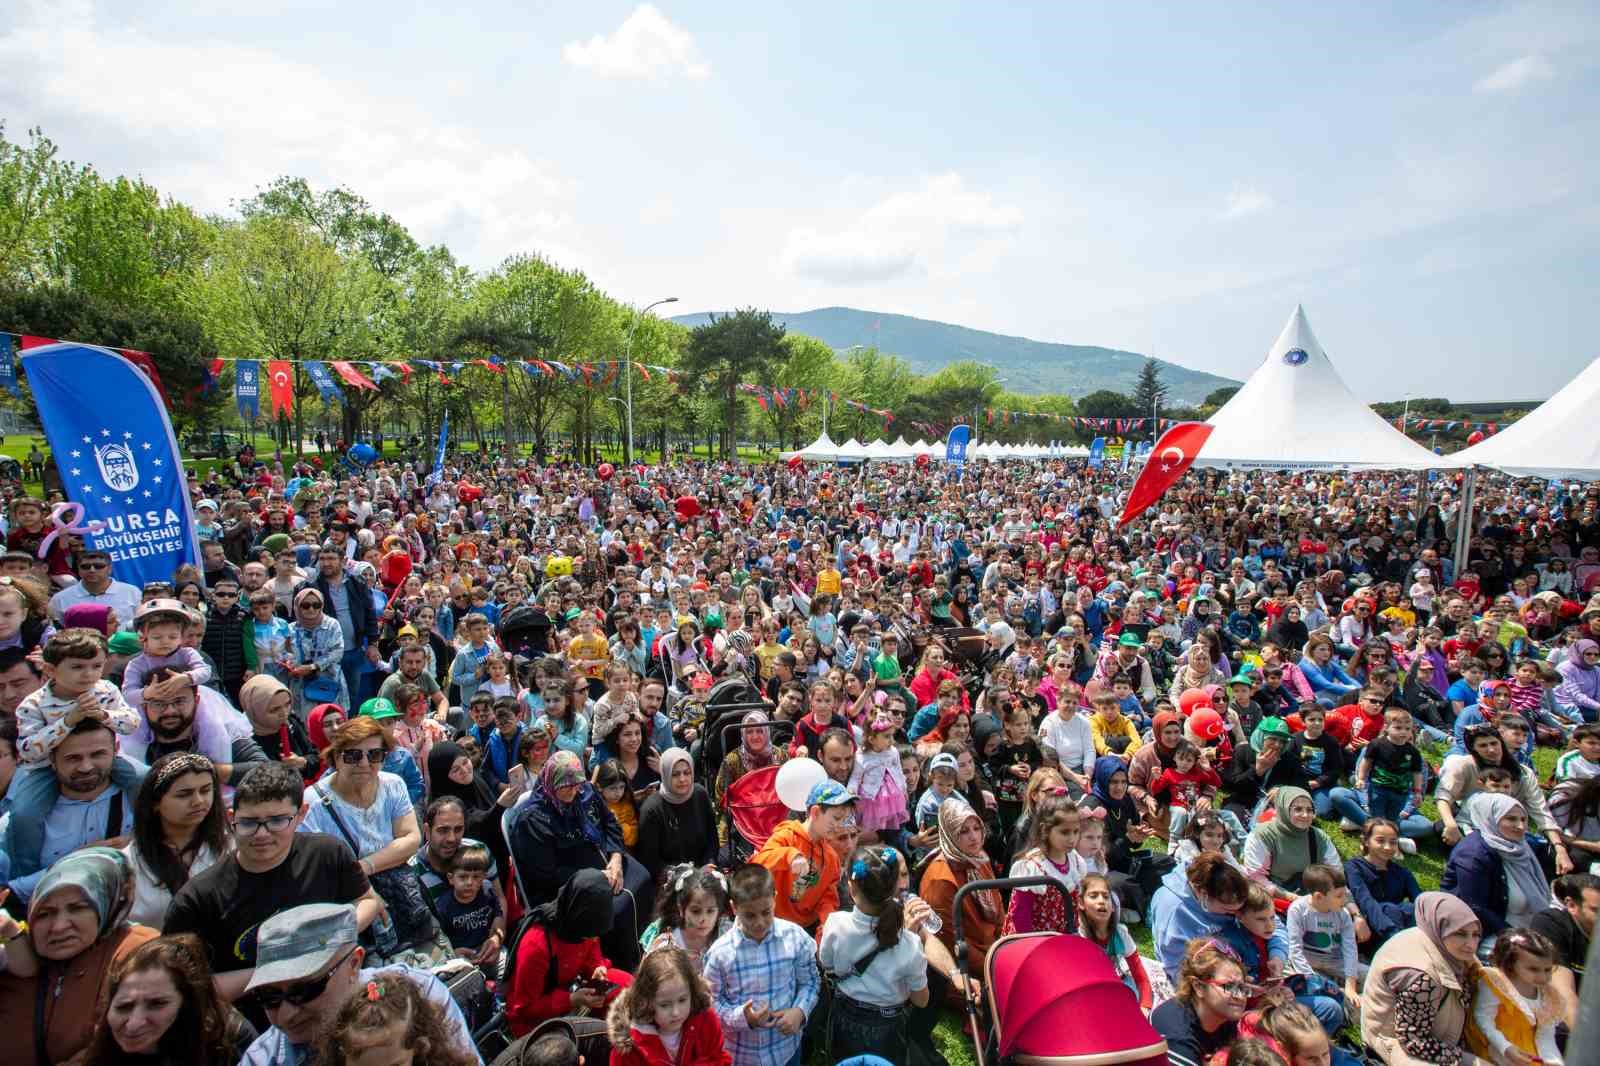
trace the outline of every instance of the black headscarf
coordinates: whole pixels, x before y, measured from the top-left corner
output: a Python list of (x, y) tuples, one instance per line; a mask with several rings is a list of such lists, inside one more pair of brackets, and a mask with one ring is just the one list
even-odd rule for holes
[(576, 871), (561, 888), (554, 900), (531, 909), (534, 918), (558, 938), (569, 943), (579, 943), (587, 939), (603, 936), (611, 930), (614, 919), (613, 891), (601, 870), (589, 868)]
[(430, 802), (445, 796), (451, 796), (460, 800), (469, 814), (492, 809), (497, 806), (498, 799), (491, 786), (475, 771), (471, 783), (463, 785), (449, 778), (449, 771), (457, 759), (466, 755), (456, 742), (443, 741), (433, 745), (429, 752), (427, 763)]

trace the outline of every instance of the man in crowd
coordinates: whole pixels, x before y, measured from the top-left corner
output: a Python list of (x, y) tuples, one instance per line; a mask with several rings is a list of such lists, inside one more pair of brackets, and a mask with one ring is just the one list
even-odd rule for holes
[(321, 595), (328, 615), (334, 617), (340, 626), (344, 640), (345, 653), (341, 665), (353, 704), (359, 705), (366, 697), (361, 692), (363, 660), (375, 664), (380, 661), (378, 618), (368, 588), (352, 573), (346, 571), (346, 554), (331, 543), (318, 550), (316, 577), (301, 587), (314, 587)]
[(140, 600), (140, 590), (125, 582), (114, 580), (110, 556), (105, 551), (89, 550), (79, 554), (77, 564), (78, 582), (55, 593), (49, 601), (49, 612), (57, 627), (61, 626), (67, 609), (82, 604), (106, 605), (114, 609), (121, 628), (131, 628), (135, 612)]
[[(124, 741), (124, 753), (149, 765), (164, 755), (176, 752), (196, 752), (214, 762), (224, 785), (235, 786), (253, 765), (267, 762), (268, 757), (254, 738), (248, 719), (228, 704), (226, 699), (208, 688), (187, 686), (163, 699), (146, 698), (143, 707), (148, 727), (148, 738), (143, 730)], [(153, 686), (181, 674), (163, 666), (152, 672), (147, 680)]]

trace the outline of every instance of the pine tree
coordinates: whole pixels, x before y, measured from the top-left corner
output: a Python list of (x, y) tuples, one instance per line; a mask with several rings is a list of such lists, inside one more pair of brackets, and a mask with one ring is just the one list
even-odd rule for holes
[(1159, 418), (1159, 407), (1166, 400), (1167, 390), (1160, 377), (1160, 366), (1155, 359), (1151, 358), (1144, 363), (1132, 395), (1132, 399), (1141, 417), (1155, 415)]

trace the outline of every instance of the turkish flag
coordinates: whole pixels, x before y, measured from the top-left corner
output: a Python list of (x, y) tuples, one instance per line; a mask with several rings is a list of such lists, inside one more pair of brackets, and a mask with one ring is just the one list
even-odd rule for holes
[(272, 416), (276, 418), (280, 411), (286, 414), (293, 414), (295, 399), (293, 365), (289, 361), (275, 360), (267, 364)]
[(332, 361), (330, 365), (345, 382), (359, 389), (377, 391), (377, 385), (367, 377), (360, 373), (349, 361)]
[(1201, 422), (1186, 422), (1175, 425), (1158, 439), (1131, 490), (1118, 524), (1125, 525), (1153, 505), (1190, 467), (1213, 430), (1211, 425)]

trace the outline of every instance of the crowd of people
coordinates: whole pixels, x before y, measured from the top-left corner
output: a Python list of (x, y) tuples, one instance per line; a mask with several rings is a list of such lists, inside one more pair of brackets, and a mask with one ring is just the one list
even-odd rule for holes
[[(405, 463), (341, 471), (240, 462), (191, 481), (201, 562), (139, 588), (118, 579), (116, 561), (69, 532), (48, 542), (50, 500), (11, 499), (0, 576), (0, 1018), (33, 1063), (472, 1063), (508, 1040), (520, 1062), (573, 1063), (596, 1032), (613, 1063), (784, 1065), (870, 1055), (928, 1066), (944, 1061), (932, 1030), (952, 1013), (979, 1040), (993, 1036), (984, 958), (1009, 933), (1069, 932), (1095, 943), (1179, 1064), (1292, 1066), (1361, 1061), (1510, 1066), (1561, 1063), (1600, 896), (1600, 495), (1572, 485), (1490, 480), (1469, 517), (1450, 482), (1378, 473), (1191, 473), (1139, 520), (1114, 525), (1129, 474), (1072, 461), (841, 467), (686, 462), (605, 470), (474, 456), (428, 478)], [(1420, 847), (1444, 860), (1438, 890), (1425, 892), (1408, 860)], [(794, 759), (808, 788), (773, 811), (772, 783)], [(1007, 875), (1045, 881), (1008, 891), (962, 887)], [(1461, 566), (1449, 550), (1460, 522), (1471, 524)]]

